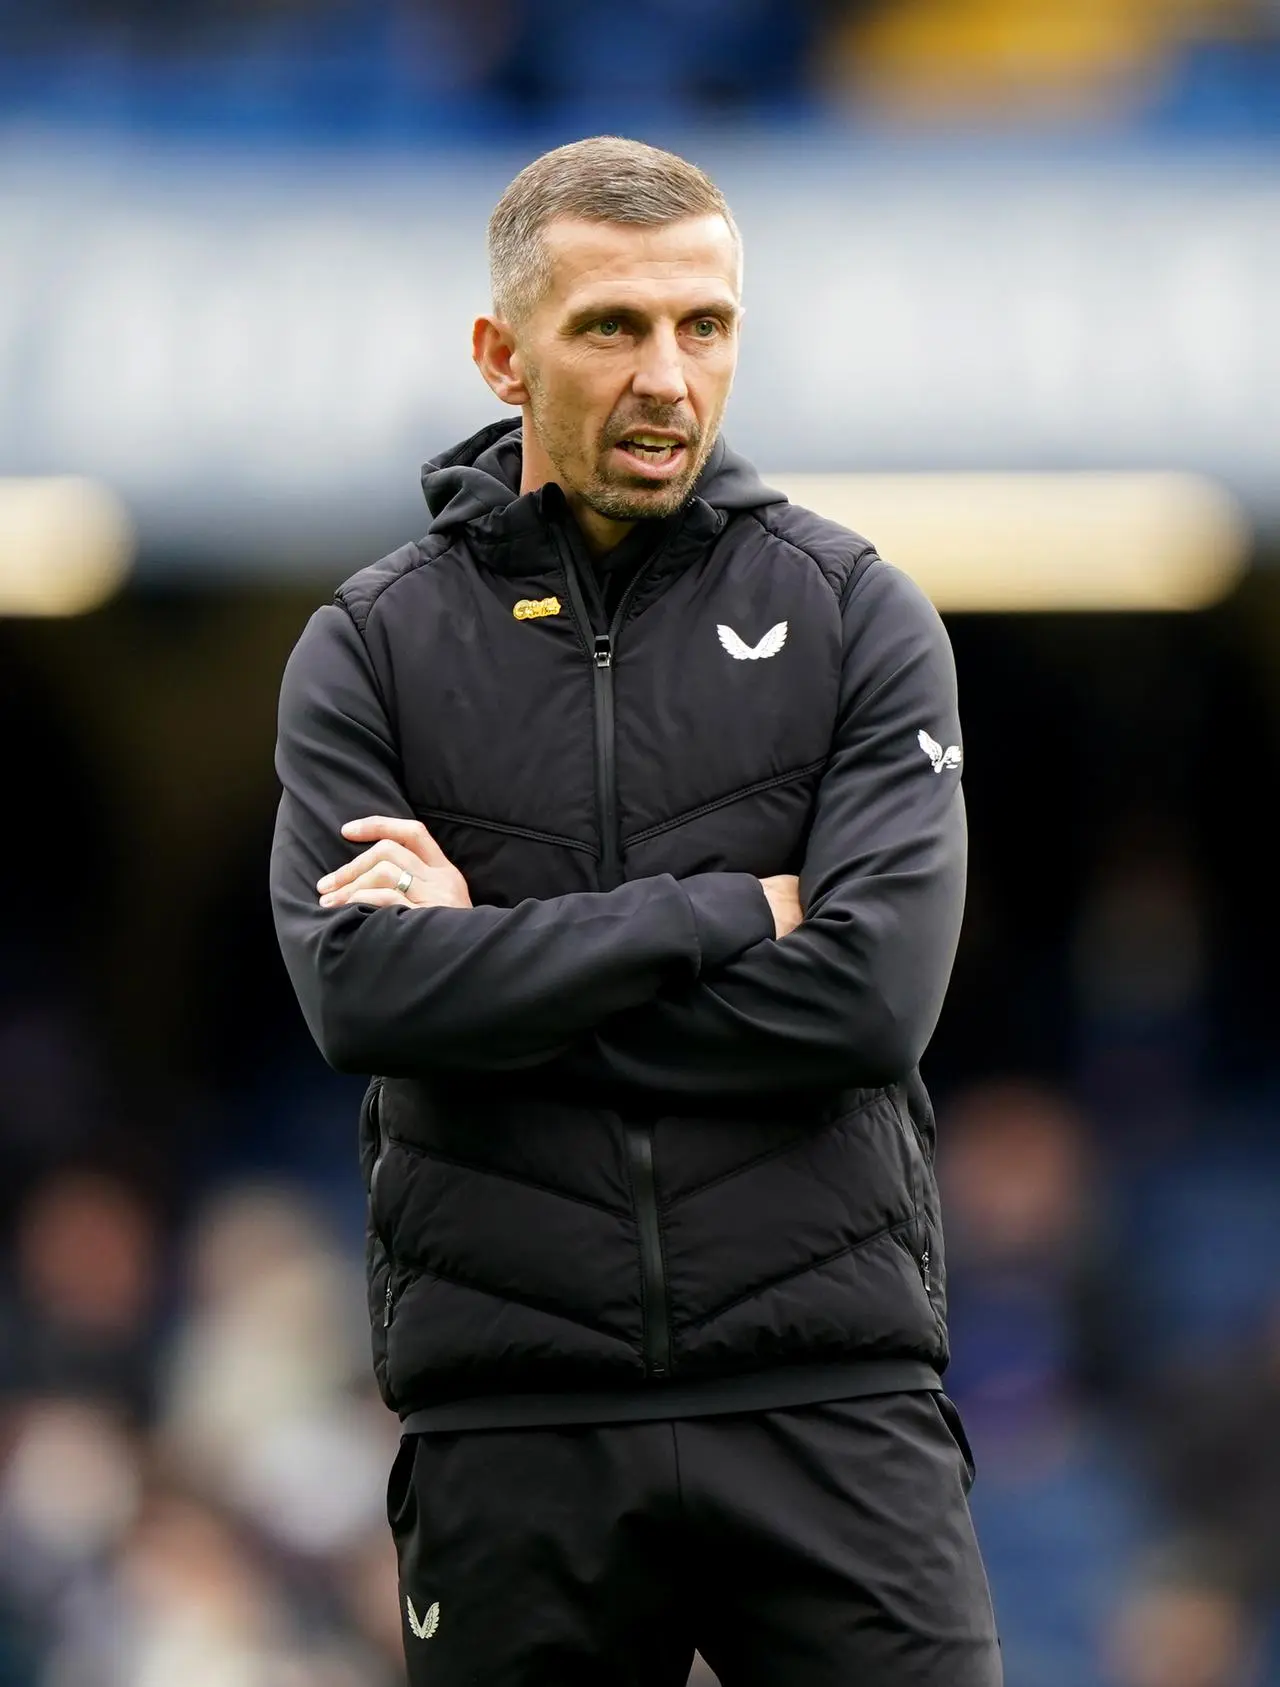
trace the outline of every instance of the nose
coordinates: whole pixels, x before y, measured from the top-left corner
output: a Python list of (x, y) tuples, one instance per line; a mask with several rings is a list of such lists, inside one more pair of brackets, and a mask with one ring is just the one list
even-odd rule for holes
[(688, 396), (683, 357), (674, 331), (662, 328), (649, 334), (642, 341), (638, 364), (632, 383), (634, 394), (665, 405), (682, 403)]

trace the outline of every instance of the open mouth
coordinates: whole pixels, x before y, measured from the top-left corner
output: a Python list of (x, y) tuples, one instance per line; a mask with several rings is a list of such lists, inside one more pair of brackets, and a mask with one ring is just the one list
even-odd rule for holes
[(614, 449), (627, 459), (629, 467), (649, 475), (660, 475), (673, 472), (682, 464), (688, 448), (685, 440), (646, 431), (638, 431), (618, 442)]

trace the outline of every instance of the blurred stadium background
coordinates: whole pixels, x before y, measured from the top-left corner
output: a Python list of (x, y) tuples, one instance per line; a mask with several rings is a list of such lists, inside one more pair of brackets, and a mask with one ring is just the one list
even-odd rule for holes
[(1276, 850), (1265, 803), (1280, 774), (1280, 4), (1267, 0), (661, 0), (630, 8), (557, 0), (0, 0), (0, 738), (5, 764), (0, 999), (0, 1687), (391, 1687), (400, 1632), (381, 1500), (396, 1429), (370, 1392), (358, 1276), (362, 1202), (353, 1144), (359, 1083), (329, 1074), (307, 1040), (276, 954), (265, 895), (274, 703), (282, 662), (311, 608), (359, 564), (424, 528), (416, 465), (493, 413), (465, 350), (484, 288), (482, 225), (505, 180), (544, 146), (605, 130), (676, 146), (712, 170), (735, 203), (748, 241), (748, 340), (729, 433), (770, 477), (863, 527), (925, 583), (947, 615), (960, 663), (974, 852), (969, 914), (949, 1005), (925, 1070), (939, 1105), (953, 1267), (954, 1394), (967, 1416), (981, 1469), (974, 1500), (1002, 1619), (1010, 1687), (1276, 1687), (1280, 1675), (1280, 1079)]

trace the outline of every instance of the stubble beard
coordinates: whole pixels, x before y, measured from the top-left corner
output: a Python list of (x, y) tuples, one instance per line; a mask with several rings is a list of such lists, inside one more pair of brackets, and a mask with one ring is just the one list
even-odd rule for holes
[[(571, 464), (579, 453), (579, 435), (569, 426), (556, 426), (547, 415), (539, 382), (530, 378), (533, 420), (540, 440), (556, 469), (563, 488), (605, 519), (621, 522), (662, 519), (674, 515), (689, 503), (718, 433), (718, 424), (711, 430), (690, 429), (687, 419), (679, 412), (654, 413), (642, 418), (629, 418), (622, 432), (612, 423), (599, 447), (593, 471), (581, 479), (564, 473), (564, 465)], [(610, 458), (614, 445), (625, 436), (646, 426), (686, 431), (690, 461), (685, 471), (674, 481), (649, 483), (612, 468)]]
[(599, 515), (611, 520), (629, 522), (648, 519), (662, 519), (675, 514), (690, 501), (703, 461), (701, 454), (676, 481), (653, 484), (631, 481), (625, 475), (612, 478), (603, 468), (592, 483), (580, 491), (583, 501)]
[[(716, 435), (692, 426), (678, 411), (659, 411), (640, 418), (628, 418), (624, 427), (611, 426), (600, 449), (596, 474), (591, 484), (583, 490), (584, 500), (600, 515), (615, 521), (662, 519), (675, 514), (690, 501)], [(689, 460), (684, 472), (674, 481), (653, 483), (612, 468), (611, 455), (614, 446), (627, 435), (644, 429), (645, 425), (658, 429), (677, 429), (686, 432), (686, 449)]]

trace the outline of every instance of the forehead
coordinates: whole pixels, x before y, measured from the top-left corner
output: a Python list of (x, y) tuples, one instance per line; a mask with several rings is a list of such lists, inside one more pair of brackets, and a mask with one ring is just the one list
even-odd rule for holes
[(572, 309), (592, 297), (617, 304), (630, 300), (653, 305), (675, 302), (694, 291), (723, 295), (736, 303), (740, 290), (740, 266), (737, 244), (727, 223), (717, 214), (651, 227), (558, 218), (546, 227), (543, 238), (551, 263), (551, 283), (546, 301), (559, 309)]

